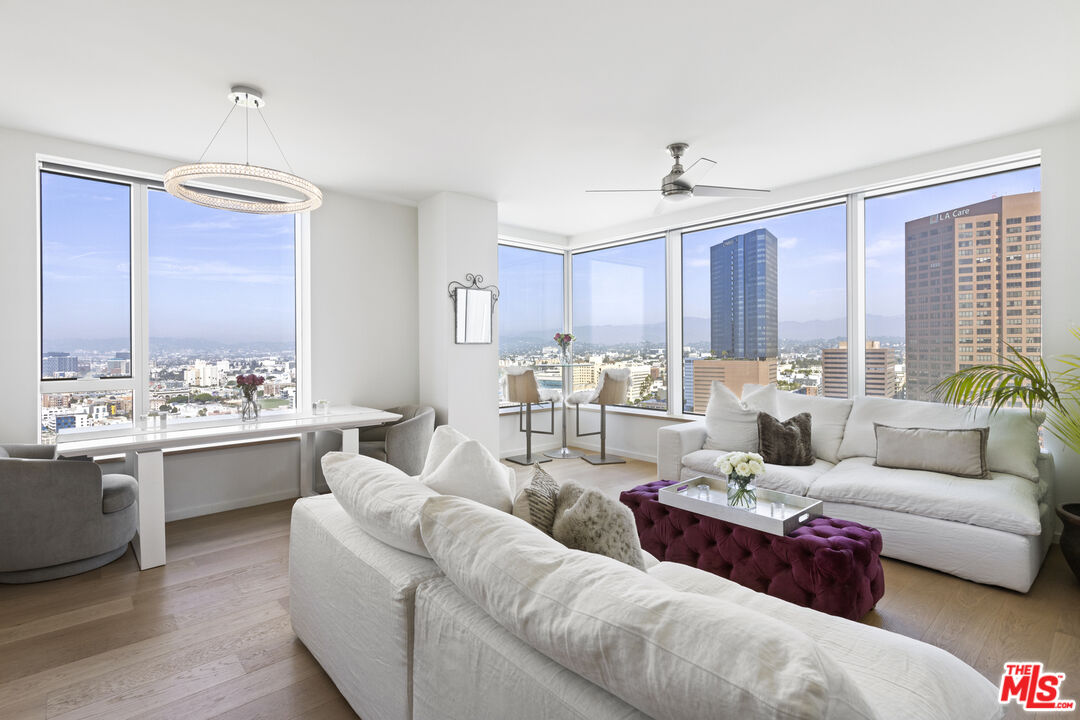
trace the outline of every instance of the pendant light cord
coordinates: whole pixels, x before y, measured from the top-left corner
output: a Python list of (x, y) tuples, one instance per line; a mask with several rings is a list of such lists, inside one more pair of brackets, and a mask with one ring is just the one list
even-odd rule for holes
[(235, 102), (221, 123), (208, 144), (200, 156), (197, 162), (202, 162), (213, 143), (217, 138), (226, 123), (236, 107), (236, 103)]
[(261, 108), (257, 108), (259, 117), (261, 118), (267, 130), (274, 142), (277, 149), (290, 173), (296, 174), (284, 153), (278, 141), (263, 114)]

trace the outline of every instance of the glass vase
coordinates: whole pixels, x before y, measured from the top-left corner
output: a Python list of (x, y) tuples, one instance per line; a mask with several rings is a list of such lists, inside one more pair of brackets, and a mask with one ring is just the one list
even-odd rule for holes
[(253, 421), (258, 420), (260, 408), (257, 399), (253, 398), (244, 398), (242, 402), (241, 411), (241, 417), (242, 421)]
[(728, 505), (733, 508), (752, 510), (756, 509), (757, 502), (756, 497), (756, 488), (751, 482), (749, 478), (740, 478), (736, 476), (732, 476), (728, 478), (727, 493)]
[(572, 364), (572, 354), (571, 349), (569, 345), (561, 348), (561, 364), (568, 365)]

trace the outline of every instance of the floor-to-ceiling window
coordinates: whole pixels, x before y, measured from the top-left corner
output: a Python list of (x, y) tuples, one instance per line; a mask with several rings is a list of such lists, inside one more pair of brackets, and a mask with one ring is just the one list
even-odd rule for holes
[(776, 382), (781, 389), (805, 394), (847, 397), (846, 328), (846, 215), (843, 203), (684, 232), (682, 236), (682, 398), (684, 413), (704, 413), (713, 379), (722, 381), (738, 396), (744, 383), (765, 384)]
[(663, 411), (668, 408), (666, 295), (667, 281), (665, 237), (659, 237), (598, 249), (579, 252), (572, 255), (573, 331), (577, 339), (574, 345), (574, 361), (582, 366), (574, 368), (574, 389), (594, 387), (605, 368), (630, 368), (630, 383), (626, 405)]
[(1036, 166), (870, 197), (865, 201), (866, 283), (866, 395), (881, 395), (882, 375), (891, 369), (895, 379), (883, 378), (890, 388), (895, 381), (896, 392), (885, 396), (922, 400), (938, 400), (933, 387), (946, 376), (970, 365), (995, 363), (1008, 344), (1027, 356), (1041, 355), (1041, 169)]
[(216, 419), (227, 421), (238, 414), (240, 395), (234, 377), (251, 372), (266, 378), (258, 399), (265, 412), (292, 412), (297, 402), (296, 301), (296, 217), (249, 215), (201, 207), (176, 199), (142, 178), (121, 179), (75, 168), (68, 172), (45, 170), (40, 172), (41, 244), (41, 377), (40, 430), (43, 441), (54, 441), (61, 433), (117, 429), (156, 412), (169, 415), (171, 423)]
[[(498, 254), (500, 296), (498, 301), (500, 370), (507, 366), (525, 366), (533, 368), (538, 381), (543, 387), (561, 388), (561, 374), (557, 367), (558, 353), (553, 334), (564, 330), (564, 253), (500, 244)], [(507, 404), (503, 395), (503, 383), (500, 381), (500, 404)]]

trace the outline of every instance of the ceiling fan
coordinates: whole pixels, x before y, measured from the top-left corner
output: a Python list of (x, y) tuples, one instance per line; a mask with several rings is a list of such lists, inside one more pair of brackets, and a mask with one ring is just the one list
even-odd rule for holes
[[(670, 173), (664, 177), (659, 189), (665, 200), (680, 201), (695, 197), (755, 197), (767, 194), (769, 190), (698, 184), (717, 162), (701, 157), (684, 170), (680, 160), (689, 146), (687, 143), (672, 143), (666, 147), (674, 160)], [(617, 190), (589, 190), (585, 192), (656, 192), (656, 188), (647, 190), (639, 189)]]

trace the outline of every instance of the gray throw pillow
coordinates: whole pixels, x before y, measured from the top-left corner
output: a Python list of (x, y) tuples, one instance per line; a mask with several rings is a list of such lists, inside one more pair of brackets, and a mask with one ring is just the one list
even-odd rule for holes
[(877, 454), (875, 465), (892, 468), (920, 470), (935, 472), (968, 478), (989, 478), (989, 469), (987, 459), (987, 446), (989, 427), (963, 429), (903, 428), (874, 423), (874, 429), (877, 442)]
[(537, 462), (533, 467), (533, 474), (529, 484), (518, 495), (513, 504), (512, 514), (519, 517), (551, 537), (556, 511), (556, 503), (559, 491), (559, 485)]
[(783, 422), (766, 413), (762, 412), (757, 415), (760, 450), (764, 462), (775, 465), (798, 466), (812, 465), (815, 460), (812, 447), (811, 415), (807, 412), (796, 415)]
[(573, 482), (567, 482), (560, 488), (552, 537), (569, 548), (604, 555), (625, 563), (640, 570), (645, 570), (641, 547), (632, 510), (594, 489), (586, 489)]

